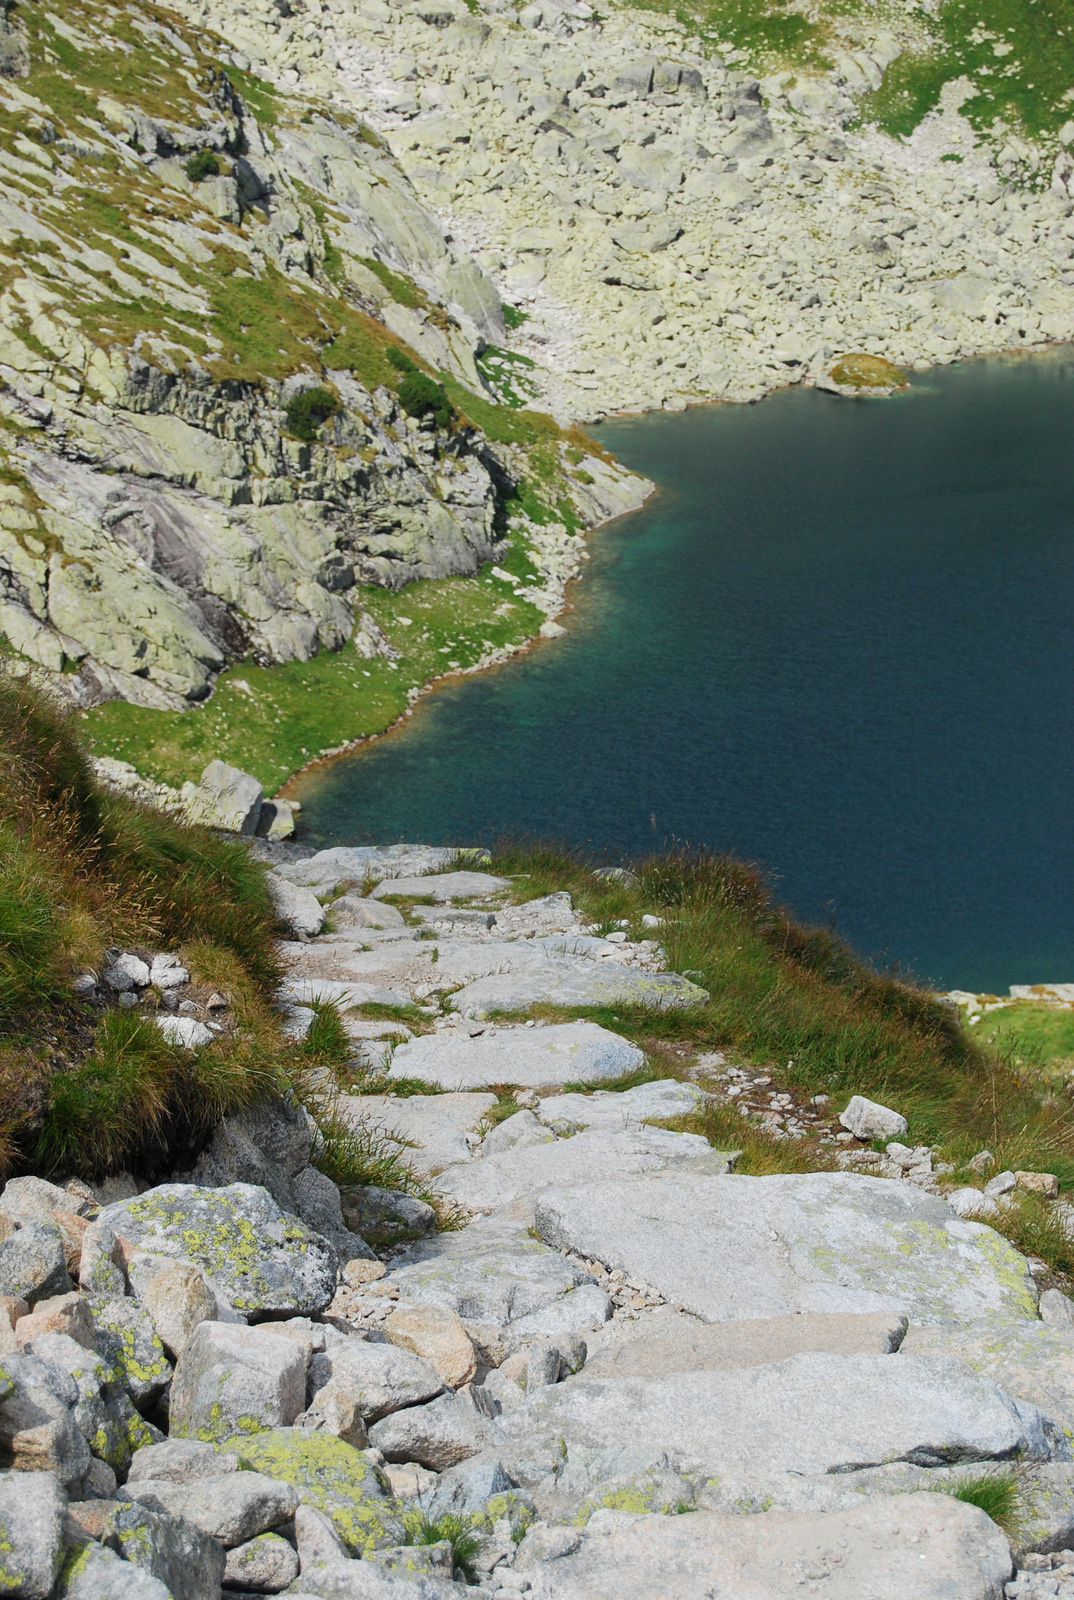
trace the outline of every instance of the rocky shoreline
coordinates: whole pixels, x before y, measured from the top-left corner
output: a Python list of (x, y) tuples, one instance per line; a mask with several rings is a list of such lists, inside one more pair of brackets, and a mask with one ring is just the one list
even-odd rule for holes
[[(280, 1001), (299, 1040), (329, 1003), (347, 1030), (357, 1083), (331, 1092), (335, 1119), (404, 1153), (437, 1205), (378, 1186), (341, 1190), (315, 1168), (314, 1131), (304, 1110), (284, 1097), (224, 1118), (192, 1169), (161, 1182), (10, 1179), (0, 1195), (0, 1516), (7, 1592), (27, 1600), (200, 1600), (285, 1593), (308, 1600), (611, 1600), (618, 1596), (781, 1600), (816, 1591), (840, 1600), (1011, 1600), (1074, 1593), (1074, 1303), (978, 1216), (1031, 1189), (1067, 1216), (1050, 1173), (995, 1173), (987, 1150), (970, 1163), (981, 1187), (955, 1188), (897, 1111), (856, 1095), (838, 1114), (827, 1094), (803, 1103), (721, 1052), (685, 1053), (677, 1076), (646, 1075), (640, 1048), (583, 1012), (631, 1004), (669, 1015), (706, 1002), (705, 990), (664, 966), (659, 917), (634, 934), (589, 925), (563, 891), (514, 904), (510, 880), (485, 872), (479, 855), (420, 846), (320, 850), (259, 841), (286, 937)], [(75, 983), (101, 1005), (141, 1007), (196, 1052), (233, 1025), (226, 996), (201, 994), (175, 954), (120, 952)], [(755, 1177), (735, 1174), (738, 1153), (665, 1124), (709, 1102), (829, 1153), (827, 1170)], [(984, 1511), (1015, 1486), (1020, 1511), (1010, 1539)], [(550, 1004), (580, 1008), (584, 1019), (563, 1024), (531, 1015)]]

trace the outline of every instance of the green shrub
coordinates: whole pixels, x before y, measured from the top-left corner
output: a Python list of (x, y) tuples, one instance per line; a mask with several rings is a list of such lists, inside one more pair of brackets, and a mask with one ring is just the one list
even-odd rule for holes
[(404, 374), (419, 371), (412, 359), (397, 347), (391, 346), (385, 352), (387, 361), (398, 371)]
[(408, 415), (419, 418), (431, 414), (438, 428), (445, 429), (449, 426), (452, 414), (451, 403), (443, 386), (423, 372), (415, 370), (407, 373), (400, 384), (398, 392), (399, 402)]
[(332, 391), (320, 386), (303, 390), (292, 398), (287, 407), (286, 417), (289, 431), (296, 437), (306, 442), (315, 440), (318, 430), (338, 408), (338, 400)]
[(197, 152), (188, 159), (185, 165), (186, 175), (191, 182), (197, 183), (207, 177), (219, 176), (221, 169), (219, 160), (215, 153), (209, 150), (202, 150)]

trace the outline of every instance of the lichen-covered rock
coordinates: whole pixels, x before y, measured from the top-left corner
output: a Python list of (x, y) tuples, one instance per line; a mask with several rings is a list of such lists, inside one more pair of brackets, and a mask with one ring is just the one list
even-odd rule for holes
[(167, 1184), (103, 1210), (98, 1222), (150, 1251), (195, 1262), (205, 1270), (209, 1280), (238, 1312), (308, 1314), (320, 1311), (330, 1302), (335, 1288), (336, 1258), (330, 1245), (297, 1218), (282, 1211), (265, 1189), (244, 1182), (217, 1189), (200, 1188), (187, 1184)]
[(108, 1370), (108, 1381), (122, 1386), (137, 1405), (148, 1404), (161, 1392), (171, 1378), (172, 1368), (148, 1313), (131, 1298), (117, 1298), (95, 1306), (94, 1317), (98, 1338), (98, 1350)]
[(31, 1351), (34, 1355), (67, 1373), (77, 1386), (78, 1397), (72, 1414), (94, 1457), (108, 1464), (117, 1475), (125, 1473), (135, 1452), (161, 1437), (158, 1430), (146, 1421), (134, 1407), (125, 1389), (109, 1381), (109, 1370), (100, 1358), (64, 1334), (45, 1334), (35, 1340)]
[(170, 1395), (170, 1429), (173, 1437), (189, 1437), (218, 1444), (234, 1436), (290, 1425), (305, 1406), (305, 1352), (299, 1343), (263, 1327), (253, 1328), (229, 1323), (203, 1322), (198, 1326), (177, 1365)]
[(67, 1556), (55, 1594), (55, 1600), (175, 1600), (165, 1585), (141, 1566), (123, 1559), (99, 1543), (88, 1541), (71, 1549)]
[(175, 1600), (205, 1600), (216, 1595), (224, 1570), (224, 1557), (220, 1544), (192, 1521), (135, 1502), (115, 1507), (101, 1532), (101, 1544), (163, 1583)]
[(229, 1443), (254, 1470), (291, 1485), (297, 1492), (300, 1504), (318, 1509), (330, 1518), (351, 1555), (362, 1555), (370, 1548), (385, 1547), (398, 1541), (399, 1529), (389, 1492), (366, 1457), (353, 1447), (326, 1433), (283, 1428), (248, 1437), (240, 1435)]
[(65, 1517), (67, 1498), (56, 1476), (50, 1472), (2, 1471), (0, 1475), (0, 1594), (17, 1597), (21, 1600), (44, 1600), (50, 1595), (62, 1564)]

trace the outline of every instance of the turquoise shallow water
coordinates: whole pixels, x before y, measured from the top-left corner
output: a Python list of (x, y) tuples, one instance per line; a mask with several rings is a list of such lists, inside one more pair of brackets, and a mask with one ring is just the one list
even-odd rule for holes
[(410, 839), (474, 843), (508, 830), (556, 836), (621, 857), (675, 838), (737, 852), (766, 866), (781, 898), (807, 917), (828, 921), (877, 962), (899, 961), (924, 979), (978, 989), (1018, 982), (1074, 980), (1074, 759), (1071, 649), (1074, 578), (1074, 351), (1040, 357), (982, 360), (917, 376), (910, 392), (887, 401), (852, 402), (791, 389), (750, 407), (719, 406), (615, 421), (597, 431), (606, 445), (661, 486), (645, 509), (598, 532), (585, 580), (575, 588), (567, 638), (431, 696), (404, 729), (307, 777), (300, 788), (308, 839), (317, 843)]

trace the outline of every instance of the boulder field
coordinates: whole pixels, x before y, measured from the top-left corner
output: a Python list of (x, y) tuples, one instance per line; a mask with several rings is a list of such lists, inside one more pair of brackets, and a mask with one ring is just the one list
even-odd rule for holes
[[(381, 1188), (339, 1190), (310, 1163), (316, 1150), (307, 1113), (289, 1100), (269, 1101), (222, 1121), (194, 1168), (150, 1189), (122, 1175), (98, 1186), (14, 1177), (0, 1195), (0, 1589), (23, 1600), (197, 1600), (284, 1593), (313, 1600), (751, 1600), (976, 1600), (1074, 1594), (1074, 1327), (1064, 1295), (1039, 1295), (1030, 1263), (993, 1229), (949, 1206), (925, 1152), (900, 1146), (858, 1171), (843, 1132), (843, 1170), (752, 1177), (735, 1171), (737, 1153), (659, 1125), (699, 1106), (712, 1091), (689, 1076), (644, 1081), (642, 1052), (607, 1026), (526, 1016), (557, 993), (600, 1007), (617, 997), (660, 1010), (699, 1004), (706, 996), (688, 977), (664, 971), (659, 941), (601, 938), (582, 925), (565, 893), (509, 905), (509, 882), (426, 846), (308, 852), (266, 845), (296, 921), (280, 998), (299, 1037), (322, 999), (333, 1000), (352, 1039), (356, 1076), (378, 1091), (335, 1094), (338, 1119), (408, 1156), (437, 1205)], [(1021, 1510), (1011, 1538), (976, 1503), (1015, 1473)], [(359, 1015), (368, 1004), (407, 1008), (408, 1024)], [(843, 1121), (898, 1113), (859, 1098)], [(504, 992), (513, 998), (511, 1019), (486, 1020)]]

